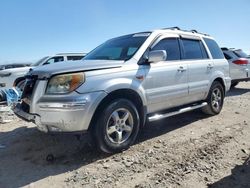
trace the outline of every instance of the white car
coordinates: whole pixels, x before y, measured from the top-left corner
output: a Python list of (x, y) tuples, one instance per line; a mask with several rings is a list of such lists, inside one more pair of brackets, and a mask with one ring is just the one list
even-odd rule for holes
[(51, 64), (64, 61), (73, 61), (82, 59), (86, 54), (84, 53), (62, 53), (52, 56), (48, 56), (44, 57), (35, 63), (25, 67), (12, 68), (8, 69), (0, 70), (0, 89), (9, 89), (13, 87), (13, 84), (16, 79), (20, 77), (22, 77), (31, 69), (35, 67), (44, 65)]
[(0, 71), (3, 70), (15, 68), (18, 68), (30, 66), (30, 64), (28, 63), (19, 63), (15, 64), (8, 64), (0, 65)]
[(232, 82), (231, 87), (235, 87), (240, 81), (250, 81), (250, 61), (249, 56), (240, 49), (228, 48), (221, 48), (223, 52), (225, 57), (228, 61), (230, 66), (230, 76), (232, 80)]

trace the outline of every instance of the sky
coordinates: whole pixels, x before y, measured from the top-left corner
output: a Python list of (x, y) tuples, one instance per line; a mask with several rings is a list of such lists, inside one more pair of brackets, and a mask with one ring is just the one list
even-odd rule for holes
[(209, 34), (215, 38), (221, 47), (231, 47), (240, 48), (250, 54), (250, 0), (145, 0), (45, 0), (35, 1), (33, 0), (2, 0), (0, 3), (0, 64), (15, 62), (30, 62), (35, 61), (45, 56), (65, 52), (88, 52), (107, 40), (114, 37), (131, 33), (156, 29), (174, 26), (178, 26), (183, 29), (195, 29), (201, 32)]

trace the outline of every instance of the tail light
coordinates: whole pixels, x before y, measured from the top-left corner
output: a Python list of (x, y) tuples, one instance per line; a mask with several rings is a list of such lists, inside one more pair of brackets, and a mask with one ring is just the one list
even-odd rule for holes
[(248, 60), (243, 58), (241, 58), (232, 62), (235, 64), (238, 65), (247, 65), (248, 64)]

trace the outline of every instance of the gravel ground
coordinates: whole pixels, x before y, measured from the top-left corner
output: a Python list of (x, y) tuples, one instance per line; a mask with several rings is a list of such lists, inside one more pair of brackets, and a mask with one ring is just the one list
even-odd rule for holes
[[(88, 135), (78, 137), (71, 135), (50, 135), (39, 132), (34, 125), (14, 118), (8, 123), (0, 124), (0, 188), (17, 187), (111, 187), (223, 187), (250, 187), (250, 83), (242, 83), (228, 93), (221, 114), (213, 117), (202, 114), (199, 110), (165, 119), (158, 122), (149, 124), (142, 130), (137, 143), (128, 150), (114, 155), (108, 155), (97, 152), (92, 146)], [(1, 119), (8, 119), (10, 115), (6, 117)]]

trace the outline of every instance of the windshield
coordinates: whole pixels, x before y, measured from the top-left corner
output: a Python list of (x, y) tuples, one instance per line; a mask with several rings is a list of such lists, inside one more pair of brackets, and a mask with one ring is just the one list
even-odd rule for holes
[(145, 41), (151, 33), (139, 33), (137, 34), (127, 35), (109, 40), (98, 47), (92, 51), (86, 56), (85, 56), (84, 60), (127, 60), (131, 58), (137, 51)]
[(47, 59), (49, 58), (49, 56), (45, 56), (47, 57), (44, 57), (31, 65), (32, 66), (38, 66), (39, 65)]
[(236, 56), (240, 57), (241, 58), (248, 58), (248, 55), (244, 52), (241, 50), (235, 50), (234, 52)]

